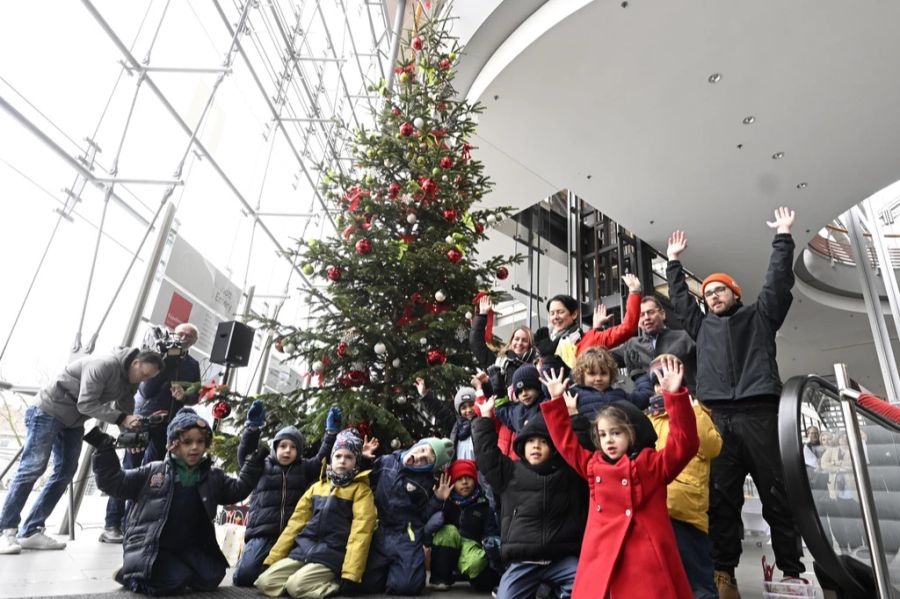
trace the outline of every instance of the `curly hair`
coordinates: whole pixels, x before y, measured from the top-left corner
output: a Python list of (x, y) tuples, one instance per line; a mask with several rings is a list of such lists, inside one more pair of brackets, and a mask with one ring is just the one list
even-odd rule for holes
[(606, 405), (598, 411), (591, 423), (590, 435), (595, 447), (598, 451), (602, 451), (602, 446), (597, 429), (598, 421), (602, 418), (607, 419), (612, 425), (620, 427), (624, 429), (628, 438), (629, 448), (633, 447), (636, 441), (636, 432), (625, 411), (618, 407), (613, 405)]
[(610, 381), (615, 381), (618, 373), (618, 366), (615, 359), (609, 351), (603, 347), (590, 347), (578, 356), (572, 375), (574, 381), (578, 384), (584, 384), (585, 375), (591, 373), (610, 374)]

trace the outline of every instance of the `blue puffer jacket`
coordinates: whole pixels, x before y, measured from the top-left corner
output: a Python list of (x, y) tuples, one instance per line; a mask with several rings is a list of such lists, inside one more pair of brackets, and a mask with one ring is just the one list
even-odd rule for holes
[(653, 394), (653, 386), (649, 376), (645, 374), (638, 377), (635, 381), (634, 391), (630, 393), (618, 388), (610, 388), (605, 391), (600, 391), (593, 387), (582, 385), (573, 385), (569, 390), (570, 394), (577, 395), (577, 403), (578, 413), (592, 420), (594, 416), (603, 406), (615, 401), (628, 401), (643, 411), (649, 407), (649, 401)]
[[(143, 580), (150, 579), (153, 566), (158, 554), (160, 536), (168, 518), (174, 491), (174, 464), (168, 459), (150, 463), (135, 469), (122, 470), (118, 456), (112, 447), (97, 450), (93, 457), (93, 466), (97, 486), (110, 496), (135, 502), (127, 515), (123, 548), (123, 567), (122, 574), (125, 579), (137, 578)], [(262, 463), (258, 460), (245, 461), (237, 479), (229, 477), (219, 468), (211, 467), (211, 462), (207, 460), (200, 467), (201, 473), (197, 488), (207, 517), (201, 525), (205, 532), (202, 538), (195, 539), (193, 547), (207, 549), (213, 553), (213, 559), (227, 566), (227, 562), (218, 547), (212, 522), (218, 506), (238, 502), (246, 498), (254, 487), (262, 471)]]
[(419, 538), (426, 522), (433, 514), (442, 509), (443, 503), (433, 495), (435, 479), (433, 471), (416, 471), (402, 468), (401, 449), (392, 453), (377, 458), (369, 478), (370, 484), (374, 491), (379, 520), (379, 527), (394, 530), (403, 530), (410, 526)]
[[(283, 466), (277, 461), (275, 451), (276, 440), (282, 438), (280, 432), (272, 443), (272, 451), (265, 460), (263, 473), (252, 494), (245, 536), (245, 540), (260, 537), (276, 539), (285, 528), (300, 498), (312, 484), (318, 480), (323, 460), (329, 457), (336, 438), (336, 434), (325, 434), (317, 455), (305, 460), (299, 457), (304, 447), (298, 447), (298, 457), (291, 465)], [(261, 430), (244, 429), (238, 451), (238, 459), (240, 464), (258, 447)]]

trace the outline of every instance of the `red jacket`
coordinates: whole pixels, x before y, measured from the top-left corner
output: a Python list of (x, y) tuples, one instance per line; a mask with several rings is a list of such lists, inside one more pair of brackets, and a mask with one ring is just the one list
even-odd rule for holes
[(496, 429), (498, 436), (498, 446), (502, 454), (514, 460), (518, 460), (518, 456), (514, 450), (513, 445), (516, 436), (514, 432), (497, 419), (493, 417), (493, 414), (481, 414), (480, 405), (483, 404), (486, 398), (482, 395), (476, 395), (475, 411), (478, 416), (484, 416), (493, 418), (495, 423)]
[(611, 349), (625, 342), (637, 333), (640, 315), (641, 293), (629, 293), (627, 299), (625, 313), (621, 324), (605, 330), (590, 329), (578, 342), (576, 355), (580, 355), (585, 349), (594, 346), (602, 346)]
[(564, 400), (559, 398), (543, 403), (541, 407), (554, 444), (566, 461), (590, 484), (590, 503), (587, 524), (571, 599), (639, 596), (643, 597), (693, 599), (693, 592), (682, 565), (667, 509), (667, 486), (697, 453), (699, 443), (695, 420), (687, 390), (678, 393), (664, 395), (671, 427), (666, 446), (662, 450), (643, 449), (634, 460), (624, 455), (615, 465), (605, 461), (599, 451), (591, 452), (581, 447), (571, 427), (570, 419)]

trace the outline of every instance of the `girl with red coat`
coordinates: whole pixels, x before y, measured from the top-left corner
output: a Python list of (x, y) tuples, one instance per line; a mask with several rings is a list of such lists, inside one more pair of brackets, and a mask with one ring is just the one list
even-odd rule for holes
[(699, 443), (695, 419), (687, 390), (682, 386), (683, 366), (677, 359), (667, 359), (664, 364), (665, 374), (662, 378), (665, 405), (670, 417), (670, 431), (666, 446), (658, 451), (654, 449), (656, 435), (648, 418), (629, 402), (614, 402), (599, 411), (592, 425), (591, 436), (598, 451), (592, 452), (582, 448), (572, 430), (570, 416), (577, 413), (577, 397), (566, 392), (566, 383), (561, 373), (552, 372), (544, 381), (554, 399), (541, 406), (553, 442), (562, 456), (590, 485), (590, 502), (587, 524), (571, 599), (641, 596), (692, 599), (693, 593), (681, 562), (667, 508), (667, 486), (697, 453)]

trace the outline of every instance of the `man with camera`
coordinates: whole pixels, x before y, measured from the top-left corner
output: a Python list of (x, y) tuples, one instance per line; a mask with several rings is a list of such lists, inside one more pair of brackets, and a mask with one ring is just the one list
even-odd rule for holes
[[(133, 413), (133, 396), (138, 385), (156, 376), (163, 369), (163, 361), (158, 353), (120, 346), (110, 354), (95, 356), (89, 355), (69, 363), (59, 375), (41, 390), (25, 414), (26, 436), (19, 466), (0, 513), (0, 554), (17, 554), (23, 549), (41, 550), (65, 548), (65, 544), (43, 534), (44, 525), (77, 471), (85, 423), (90, 417), (126, 429), (138, 420)], [(23, 526), (19, 528), (22, 510), (38, 478), (46, 471), (52, 453), (54, 462), (53, 471), (36, 500)]]
[[(158, 375), (141, 383), (135, 396), (135, 413), (146, 422), (150, 419), (150, 425), (145, 427), (150, 440), (145, 448), (127, 448), (122, 464), (125, 470), (165, 458), (166, 426), (177, 411), (185, 405), (195, 405), (198, 401), (198, 393), (187, 393), (183, 384), (191, 384), (200, 382), (201, 375), (198, 361), (187, 352), (198, 340), (198, 328), (191, 323), (183, 323), (176, 326), (171, 336), (167, 331), (160, 331), (155, 335), (154, 347), (163, 357), (164, 367)], [(100, 542), (113, 543), (123, 543), (122, 526), (126, 510), (125, 501), (111, 497), (108, 499), (104, 530), (99, 537)], [(160, 412), (167, 412), (164, 418), (149, 418)]]

